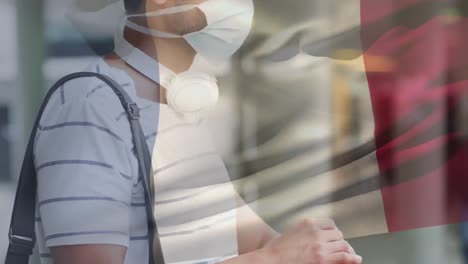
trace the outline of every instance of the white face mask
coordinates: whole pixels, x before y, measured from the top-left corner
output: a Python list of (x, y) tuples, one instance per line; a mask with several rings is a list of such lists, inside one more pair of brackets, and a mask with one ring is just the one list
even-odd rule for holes
[[(130, 15), (127, 17), (126, 26), (141, 33), (161, 38), (184, 38), (198, 54), (211, 62), (220, 62), (228, 59), (240, 48), (247, 37), (250, 31), (252, 24), (254, 12), (253, 0), (209, 0), (197, 5), (182, 5), (144, 14)], [(174, 34), (152, 29), (139, 25), (127, 18), (139, 17), (154, 17), (185, 12), (198, 7), (205, 14), (207, 22), (207, 26), (203, 29), (199, 31), (186, 34), (181, 36)]]

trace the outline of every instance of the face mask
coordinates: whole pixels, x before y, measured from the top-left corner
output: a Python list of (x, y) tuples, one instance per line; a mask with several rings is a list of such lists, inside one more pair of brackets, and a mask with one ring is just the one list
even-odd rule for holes
[[(254, 8), (252, 0), (209, 0), (197, 5), (185, 5), (172, 7), (155, 12), (127, 16), (126, 26), (141, 33), (161, 38), (184, 38), (198, 54), (211, 62), (220, 62), (228, 59), (240, 48), (250, 32), (254, 12)], [(148, 28), (137, 24), (135, 22), (128, 20), (128, 18), (137, 17), (154, 17), (185, 12), (195, 8), (200, 9), (206, 17), (207, 25), (204, 29), (181, 36)]]
[(157, 61), (129, 43), (121, 34), (116, 34), (115, 39), (115, 47), (114, 52), (133, 68), (148, 78), (161, 85), (167, 90), (167, 96), (168, 104), (177, 112), (189, 116), (202, 112), (216, 105), (219, 97), (219, 91), (215, 77), (210, 74), (198, 71), (198, 67), (201, 58), (196, 57), (194, 62), (188, 71), (178, 74), (175, 73)]

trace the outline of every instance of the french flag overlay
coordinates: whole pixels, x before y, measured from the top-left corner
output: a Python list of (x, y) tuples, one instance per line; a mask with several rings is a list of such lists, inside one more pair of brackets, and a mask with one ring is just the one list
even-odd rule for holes
[[(309, 200), (297, 202), (285, 211), (276, 210), (282, 215), (281, 220), (286, 219), (291, 222), (299, 217), (327, 216), (335, 219), (347, 237), (355, 237), (463, 222), (468, 220), (468, 0), (360, 0), (360, 19), (359, 24), (348, 30), (310, 41), (295, 41), (308, 30), (300, 28), (288, 39), (273, 38), (260, 53), (259, 59), (272, 62), (288, 60), (301, 52), (310, 56), (327, 58), (337, 63), (350, 62), (364, 71), (374, 120), (374, 139), (330, 158), (325, 162), (314, 164), (304, 169), (297, 175), (290, 172), (285, 178), (302, 181), (304, 186), (327, 186), (327, 180), (340, 179), (327, 187), (308, 188)], [(289, 188), (288, 181), (276, 185), (284, 189)], [(286, 195), (296, 195), (292, 191)], [(303, 146), (312, 148), (318, 146)]]
[(360, 39), (374, 117), (376, 153), (380, 176), (381, 193), (387, 226), (389, 232), (468, 221), (468, 145), (467, 141), (468, 103), (468, 1), (400, 0), (361, 0), (361, 20)]

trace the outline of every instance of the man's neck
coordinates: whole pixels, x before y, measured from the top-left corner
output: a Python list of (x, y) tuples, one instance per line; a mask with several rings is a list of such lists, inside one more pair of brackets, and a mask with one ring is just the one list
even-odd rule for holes
[(154, 38), (126, 28), (124, 32), (124, 38), (134, 46), (176, 73), (179, 73), (188, 70), (192, 64), (196, 53), (190, 45), (182, 38)]
[[(179, 73), (187, 70), (193, 62), (196, 53), (184, 39), (155, 39), (142, 34), (127, 28), (124, 33), (125, 39), (134, 46), (176, 73)], [(107, 62), (115, 67), (122, 68), (134, 79), (137, 95), (146, 99), (163, 103), (167, 103), (166, 96), (166, 89), (153, 81), (147, 78), (127, 64), (115, 54), (111, 54), (105, 58)]]

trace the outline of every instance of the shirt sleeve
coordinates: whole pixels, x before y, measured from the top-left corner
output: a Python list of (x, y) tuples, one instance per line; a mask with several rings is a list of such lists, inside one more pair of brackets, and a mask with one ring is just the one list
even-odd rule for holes
[(84, 97), (70, 100), (66, 102), (58, 100), (49, 104), (41, 120), (41, 126), (38, 133), (34, 153), (38, 184), (38, 193), (37, 204), (43, 228), (45, 244), (48, 247), (67, 245), (94, 244), (110, 244), (128, 247), (129, 242), (130, 214), (132, 187), (137, 175), (131, 170), (130, 161), (131, 147), (124, 135), (128, 133), (117, 123), (114, 116), (106, 111), (113, 108), (100, 104), (96, 104)]

